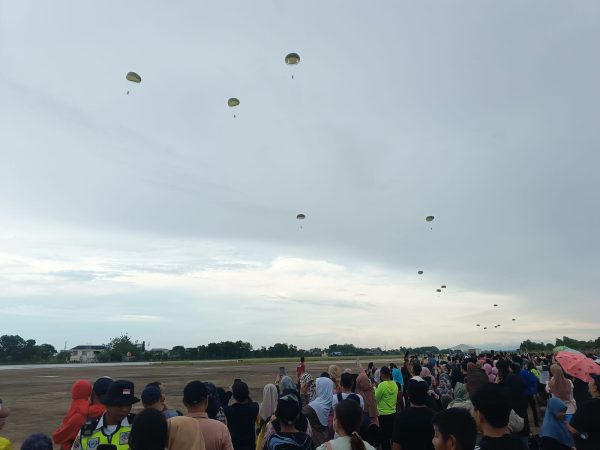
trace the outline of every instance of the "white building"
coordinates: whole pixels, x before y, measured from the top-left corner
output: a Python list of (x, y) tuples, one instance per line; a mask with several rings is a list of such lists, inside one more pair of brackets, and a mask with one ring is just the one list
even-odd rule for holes
[(71, 354), (69, 362), (74, 362), (85, 363), (96, 362), (96, 356), (106, 349), (106, 347), (101, 345), (80, 345), (75, 347), (70, 350)]

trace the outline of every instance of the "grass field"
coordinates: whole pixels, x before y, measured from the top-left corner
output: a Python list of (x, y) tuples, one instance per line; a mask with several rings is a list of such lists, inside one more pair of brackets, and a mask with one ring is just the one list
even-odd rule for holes
[[(11, 408), (12, 413), (0, 435), (9, 438), (17, 449), (24, 438), (35, 431), (50, 434), (59, 426), (70, 404), (70, 388), (74, 381), (80, 379), (94, 380), (102, 376), (107, 375), (115, 379), (129, 379), (135, 383), (135, 394), (139, 397), (144, 386), (149, 382), (159, 380), (165, 384), (167, 392), (167, 402), (170, 407), (184, 411), (181, 399), (184, 385), (193, 380), (212, 381), (218, 386), (230, 386), (235, 378), (239, 378), (248, 383), (253, 400), (261, 402), (263, 386), (274, 381), (280, 366), (284, 366), (287, 373), (295, 380), (295, 369), (298, 359), (280, 358), (245, 360), (240, 364), (233, 361), (212, 362), (208, 361), (194, 362), (173, 362), (157, 363), (145, 366), (111, 365), (98, 364), (91, 367), (82, 367), (75, 364), (68, 367), (54, 368), (47, 368), (42, 365), (24, 369), (0, 370), (0, 395), (5, 405)], [(307, 358), (306, 368), (315, 378), (333, 362), (343, 367), (356, 368), (356, 359), (340, 358)], [(385, 362), (400, 361), (400, 357), (394, 359), (386, 355)], [(134, 405), (133, 413), (141, 409), (141, 403)], [(365, 366), (371, 359), (363, 362)]]

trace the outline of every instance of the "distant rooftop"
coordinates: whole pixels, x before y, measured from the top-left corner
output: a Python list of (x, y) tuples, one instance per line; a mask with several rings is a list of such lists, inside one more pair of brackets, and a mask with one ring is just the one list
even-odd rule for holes
[(79, 345), (77, 346), (72, 348), (71, 350), (105, 350), (106, 348), (105, 346), (101, 345)]

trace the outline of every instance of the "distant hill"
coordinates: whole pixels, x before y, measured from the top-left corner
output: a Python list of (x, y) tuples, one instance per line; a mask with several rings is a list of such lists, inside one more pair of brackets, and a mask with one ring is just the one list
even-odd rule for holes
[(460, 351), (464, 353), (471, 349), (475, 349), (478, 347), (473, 345), (471, 345), (461, 344), (454, 347), (450, 348), (450, 350), (455, 351)]

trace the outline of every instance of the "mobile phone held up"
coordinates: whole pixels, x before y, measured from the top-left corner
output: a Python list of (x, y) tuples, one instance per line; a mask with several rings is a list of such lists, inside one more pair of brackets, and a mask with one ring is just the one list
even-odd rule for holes
[(279, 367), (279, 374), (280, 376), (284, 376), (286, 375), (285, 371), (285, 367)]

